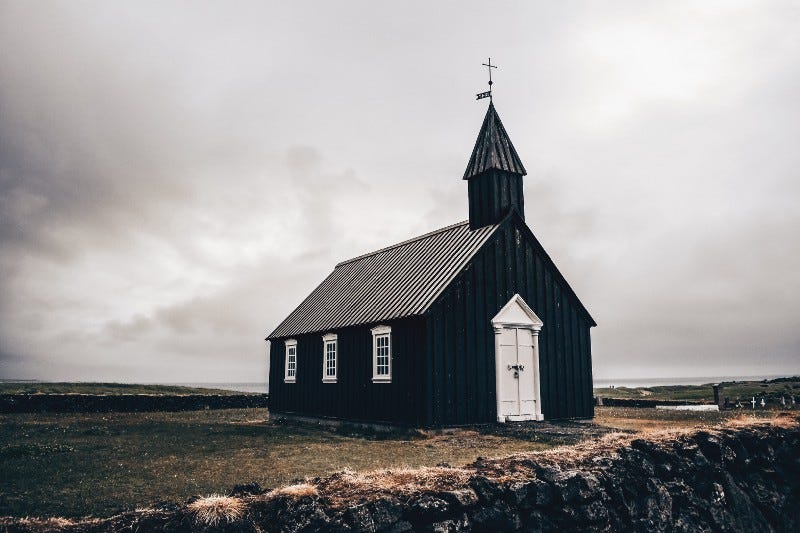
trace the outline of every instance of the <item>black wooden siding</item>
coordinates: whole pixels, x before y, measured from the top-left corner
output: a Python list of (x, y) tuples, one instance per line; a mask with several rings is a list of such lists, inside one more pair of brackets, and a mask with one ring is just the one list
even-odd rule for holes
[(507, 219), (449, 287), (431, 307), (426, 315), (427, 388), (431, 393), (424, 412), (425, 425), (436, 426), (496, 421), (496, 410), (494, 332), (490, 321), (515, 293), (519, 293), (544, 323), (540, 336), (540, 374), (542, 409), (546, 419), (593, 417), (590, 328), (594, 323), (558, 272), (550, 259), (520, 217), (515, 214)]
[[(271, 411), (310, 416), (380, 422), (416, 426), (423, 426), (421, 403), (428, 395), (423, 378), (424, 334), (424, 319), (419, 316), (380, 323), (392, 326), (392, 383), (372, 383), (373, 361), (371, 328), (379, 324), (363, 325), (292, 337), (297, 341), (298, 364), (296, 383), (284, 383), (285, 353), (285, 338), (271, 340), (269, 381), (270, 392), (269, 405)], [(323, 345), (322, 334), (338, 333), (337, 383), (322, 383)]]
[(469, 198), (469, 213), (470, 229), (475, 229), (500, 222), (513, 207), (520, 213), (524, 213), (523, 179), (522, 175), (500, 170), (489, 170), (477, 176), (470, 178), (468, 182)]

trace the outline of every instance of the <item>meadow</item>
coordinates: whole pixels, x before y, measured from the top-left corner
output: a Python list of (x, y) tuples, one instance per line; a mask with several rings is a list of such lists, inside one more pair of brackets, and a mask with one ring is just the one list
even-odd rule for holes
[[(364, 433), (347, 426), (335, 429), (270, 421), (267, 409), (243, 409), (145, 413), (0, 414), (0, 516), (103, 516), (160, 502), (181, 502), (192, 496), (227, 493), (234, 485), (254, 482), (267, 489), (347, 469), (362, 471), (395, 467), (434, 466), (445, 462), (454, 466), (474, 461), (477, 457), (496, 458), (519, 452), (540, 450), (595, 437), (604, 430), (643, 431), (700, 425), (715, 425), (731, 418), (744, 416), (739, 412), (683, 413), (643, 409), (600, 407), (593, 422), (535, 425), (523, 430), (510, 427), (466, 428), (445, 432)], [(772, 416), (770, 411), (759, 411), (756, 416)]]

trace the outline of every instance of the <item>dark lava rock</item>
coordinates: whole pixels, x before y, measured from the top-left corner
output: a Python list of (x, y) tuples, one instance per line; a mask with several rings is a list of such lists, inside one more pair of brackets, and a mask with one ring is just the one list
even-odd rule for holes
[(498, 482), (490, 480), (483, 476), (475, 476), (470, 481), (470, 486), (476, 494), (480, 502), (484, 504), (488, 504), (493, 502), (502, 496), (503, 490)]
[(442, 492), (437, 494), (437, 496), (448, 503), (450, 509), (457, 510), (469, 508), (477, 504), (479, 499), (475, 491), (468, 488), (464, 489)]
[(231, 490), (228, 495), (234, 497), (239, 497), (251, 495), (256, 495), (265, 493), (267, 491), (261, 488), (259, 484), (255, 482), (243, 484), (238, 484), (234, 486)]
[(450, 505), (446, 500), (434, 496), (430, 494), (424, 494), (410, 501), (408, 512), (413, 522), (424, 522), (445, 517), (451, 509)]
[(599, 483), (597, 478), (593, 474), (575, 470), (571, 471), (563, 472), (553, 478), (553, 483), (555, 492), (559, 497), (561, 501), (567, 503), (575, 501), (583, 501), (588, 500), (599, 487)]
[(515, 531), (520, 529), (522, 524), (519, 515), (514, 511), (503, 501), (499, 501), (490, 507), (483, 507), (471, 512), (470, 514), (474, 531), (496, 532), (501, 531)]
[(472, 531), (471, 524), (469, 519), (466, 514), (464, 514), (458, 518), (434, 523), (430, 526), (429, 531), (436, 533), (455, 533)]
[[(403, 513), (403, 509), (399, 501), (387, 498), (383, 498), (378, 500), (359, 505), (348, 509), (345, 514), (345, 521), (358, 531), (368, 531), (373, 532), (386, 530), (397, 524)], [(404, 531), (402, 524), (399, 529), (395, 528), (394, 531)]]
[(534, 479), (529, 481), (515, 481), (510, 483), (506, 486), (504, 499), (510, 506), (522, 509), (529, 509), (533, 507), (541, 507), (549, 505), (553, 500), (553, 488), (550, 484), (538, 479)]

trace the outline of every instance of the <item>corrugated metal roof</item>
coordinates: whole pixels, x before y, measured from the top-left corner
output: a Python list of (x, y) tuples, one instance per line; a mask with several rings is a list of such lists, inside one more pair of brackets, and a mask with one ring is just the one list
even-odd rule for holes
[(339, 263), (327, 278), (267, 337), (278, 338), (313, 332), (320, 332), (360, 324), (371, 323), (423, 313), (433, 302), (496, 229), (497, 224), (471, 230), (467, 220), (392, 246)]
[(479, 133), (470, 159), (463, 178), (468, 179), (490, 169), (497, 169), (515, 173), (525, 176), (527, 173), (492, 103), (490, 104)]

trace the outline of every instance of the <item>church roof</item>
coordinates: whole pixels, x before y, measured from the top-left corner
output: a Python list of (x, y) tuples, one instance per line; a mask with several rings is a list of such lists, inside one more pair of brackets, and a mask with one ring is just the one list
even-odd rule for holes
[(488, 170), (493, 169), (502, 170), (525, 176), (527, 173), (492, 103), (490, 103), (463, 178), (468, 179)]
[(494, 224), (471, 231), (467, 220), (374, 252), (339, 263), (327, 278), (269, 335), (268, 339), (287, 337), (305, 333), (320, 332), (356, 325), (422, 314), (435, 300), (499, 226)]

